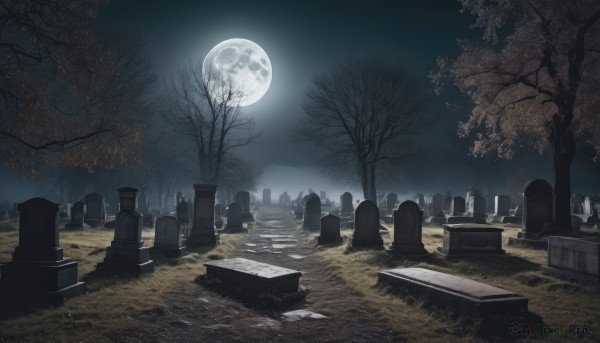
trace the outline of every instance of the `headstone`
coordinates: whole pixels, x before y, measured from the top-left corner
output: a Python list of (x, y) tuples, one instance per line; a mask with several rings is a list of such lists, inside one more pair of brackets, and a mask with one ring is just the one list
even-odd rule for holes
[(327, 198), (326, 191), (320, 191), (320, 198), (322, 202), (323, 204)]
[(444, 197), (443, 211), (446, 212), (450, 212), (451, 208), (451, 205), (453, 197), (449, 191), (447, 191), (445, 196)]
[(497, 195), (494, 200), (495, 204), (494, 205), (494, 215), (498, 217), (505, 216), (509, 216), (510, 201), (509, 197), (502, 195)]
[(422, 242), (422, 229), (423, 211), (420, 210), (418, 204), (413, 201), (408, 200), (401, 203), (396, 210), (393, 211), (394, 239), (389, 249), (394, 255), (409, 254), (423, 254), (427, 253)]
[(235, 195), (234, 200), (234, 201), (239, 203), (242, 207), (243, 211), (242, 213), (242, 217), (244, 222), (254, 222), (254, 219), (250, 211), (250, 196), (249, 192), (245, 191), (240, 191)]
[(108, 273), (125, 274), (136, 276), (143, 274), (154, 272), (154, 262), (149, 259), (149, 251), (148, 247), (144, 247), (144, 242), (141, 238), (143, 219), (141, 214), (137, 212), (137, 200), (136, 202), (137, 189), (128, 187), (118, 189), (120, 200), (120, 210), (115, 219), (115, 234), (110, 246), (106, 248), (106, 256), (103, 262), (97, 264), (97, 270)]
[(523, 226), (522, 231), (518, 233), (518, 238), (533, 239), (538, 239), (544, 232), (545, 225), (553, 220), (553, 191), (551, 185), (541, 179), (536, 179), (529, 182), (526, 186), (524, 192)]
[(590, 215), (592, 215), (594, 211), (594, 205), (592, 200), (590, 196), (585, 196), (583, 202), (583, 214)]
[(464, 215), (465, 211), (465, 199), (460, 196), (453, 197), (450, 211), (452, 216), (460, 216)]
[(85, 223), (92, 226), (101, 226), (105, 220), (106, 216), (104, 204), (105, 204), (103, 195), (98, 193), (92, 193), (84, 196), (84, 201), (86, 206), (86, 210), (84, 220)]
[(162, 216), (156, 219), (155, 232), (154, 245), (151, 252), (159, 251), (166, 256), (181, 256), (185, 248), (182, 243), (181, 230), (181, 223), (173, 216)]
[(436, 193), (432, 195), (431, 200), (431, 208), (432, 212), (430, 213), (436, 214), (440, 211), (443, 211), (443, 205), (444, 199), (443, 195), (439, 193)]
[(343, 241), (342, 237), (340, 235), (340, 218), (332, 214), (328, 214), (320, 218), (320, 235), (317, 236), (318, 244), (339, 243)]
[(18, 209), (20, 213), (18, 245), (12, 255), (12, 261), (1, 266), (0, 291), (0, 310), (8, 312), (32, 306), (61, 304), (65, 298), (85, 294), (85, 283), (78, 282), (77, 271), (77, 262), (63, 258), (63, 250), (59, 245), (58, 205), (42, 198), (34, 198), (18, 205)]
[(271, 190), (267, 188), (263, 189), (263, 205), (271, 205)]
[(392, 214), (396, 205), (398, 202), (398, 196), (394, 193), (388, 193), (386, 197), (387, 212), (388, 214)]
[(354, 209), (352, 203), (352, 194), (348, 192), (346, 192), (341, 195), (340, 200), (341, 205), (340, 214), (341, 217), (350, 216), (354, 211)]
[(320, 229), (321, 207), (321, 199), (316, 194), (312, 193), (308, 197), (304, 211), (303, 224), (303, 229), (316, 230)]
[(84, 202), (80, 201), (76, 201), (78, 202), (75, 202), (71, 209), (71, 222), (65, 225), (65, 229), (81, 229), (85, 226), (84, 221), (85, 206)]
[(486, 224), (486, 212), (485, 214), (486, 206), (486, 201), (483, 197), (474, 195), (476, 196), (472, 196), (468, 205), (468, 214), (475, 218), (475, 223)]
[(177, 204), (176, 211), (176, 217), (178, 221), (182, 224), (189, 224), (190, 220), (189, 211), (189, 206), (187, 202), (186, 203), (185, 198), (181, 198), (184, 200), (179, 199), (182, 200)]
[(243, 210), (240, 204), (236, 202), (234, 202), (229, 205), (227, 212), (227, 223), (225, 227), (225, 231), (230, 232), (240, 232), (244, 230), (243, 224), (242, 213), (243, 215)]
[(505, 252), (502, 248), (502, 235), (503, 229), (498, 228), (485, 224), (444, 224), (444, 237), (443, 246), (439, 251), (444, 255), (448, 256), (478, 254), (504, 254)]
[(194, 200), (194, 209), (193, 224), (186, 245), (193, 248), (205, 245), (215, 245), (219, 240), (219, 235), (214, 224), (214, 210), (216, 189), (217, 185), (199, 184), (194, 184), (195, 195)]
[(582, 238), (555, 236), (550, 236), (548, 239), (548, 252), (547, 265), (542, 267), (542, 271), (559, 276), (583, 282), (600, 284), (600, 237), (590, 237)]
[(352, 242), (352, 247), (370, 247), (379, 249), (383, 249), (383, 241), (379, 229), (379, 211), (376, 205), (371, 200), (365, 200), (360, 202), (356, 209), (354, 217), (354, 232)]

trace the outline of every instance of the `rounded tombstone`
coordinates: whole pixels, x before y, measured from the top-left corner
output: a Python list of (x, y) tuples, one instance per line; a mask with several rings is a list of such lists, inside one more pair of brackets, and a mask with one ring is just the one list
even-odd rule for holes
[(523, 195), (523, 230), (524, 238), (537, 238), (543, 232), (545, 224), (553, 221), (553, 190), (551, 185), (547, 182), (541, 179), (536, 179), (529, 182), (525, 187)]
[(311, 193), (306, 198), (306, 204), (304, 209), (303, 226), (304, 229), (316, 230), (320, 229), (321, 207), (321, 201), (318, 195)]
[(352, 246), (357, 247), (370, 247), (382, 249), (383, 247), (383, 241), (379, 229), (379, 210), (374, 202), (370, 200), (363, 200), (358, 205), (354, 214), (354, 231), (352, 243)]

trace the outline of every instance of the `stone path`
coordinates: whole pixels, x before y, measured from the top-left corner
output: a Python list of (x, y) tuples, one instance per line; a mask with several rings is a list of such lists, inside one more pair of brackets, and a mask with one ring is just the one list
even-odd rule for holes
[(185, 283), (178, 289), (173, 290), (169, 308), (145, 312), (139, 319), (139, 327), (112, 335), (110, 339), (121, 342), (170, 342), (174, 341), (199, 342), (366, 342), (394, 342), (403, 340), (379, 324), (367, 304), (340, 280), (326, 274), (323, 265), (314, 254), (317, 246), (312, 234), (298, 228), (295, 221), (282, 209), (264, 206), (259, 212), (255, 226), (239, 243), (232, 257), (241, 257), (301, 271), (300, 286), (309, 291), (305, 300), (293, 304), (281, 311), (266, 310), (258, 311), (247, 308), (231, 299), (221, 297), (213, 292), (195, 283)]

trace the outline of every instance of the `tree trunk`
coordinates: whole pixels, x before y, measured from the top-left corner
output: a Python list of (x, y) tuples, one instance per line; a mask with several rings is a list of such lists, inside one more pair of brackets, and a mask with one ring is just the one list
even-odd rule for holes
[(576, 148), (576, 144), (571, 127), (567, 124), (567, 120), (560, 119), (559, 115), (555, 114), (553, 117), (552, 133), (550, 139), (553, 146), (554, 168), (555, 173), (554, 196), (554, 219), (557, 225), (557, 234), (571, 234), (572, 230), (571, 225), (571, 215), (570, 206), (571, 190), (570, 169)]
[(369, 185), (369, 195), (367, 199), (371, 200), (372, 201), (377, 205), (378, 205), (377, 199), (376, 186), (376, 182), (375, 184), (376, 178), (375, 169), (376, 169), (375, 165), (370, 166)]

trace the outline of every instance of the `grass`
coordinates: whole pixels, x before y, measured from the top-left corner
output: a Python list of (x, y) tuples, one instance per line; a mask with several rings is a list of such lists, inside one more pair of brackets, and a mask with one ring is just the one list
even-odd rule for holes
[[(383, 251), (367, 250), (354, 251), (348, 247), (348, 243), (341, 246), (320, 248), (316, 255), (326, 264), (328, 274), (340, 278), (368, 303), (376, 314), (379, 320), (384, 322), (393, 330), (410, 341), (440, 342), (459, 339), (466, 341), (482, 341), (482, 336), (475, 331), (476, 323), (468, 318), (458, 316), (446, 310), (423, 303), (420, 299), (398, 296), (387, 287), (377, 285), (377, 273), (383, 269), (410, 267), (421, 267), (466, 277), (515, 292), (529, 299), (530, 318), (541, 317), (545, 326), (575, 325), (588, 328), (588, 338), (595, 340), (600, 339), (598, 319), (600, 308), (600, 290), (596, 287), (563, 280), (540, 273), (540, 265), (546, 263), (547, 251), (520, 246), (507, 246), (508, 237), (516, 237), (517, 231), (507, 225), (503, 234), (503, 247), (508, 253), (502, 256), (471, 257), (447, 259), (433, 251), (442, 244), (443, 232), (440, 227), (428, 226), (423, 228), (423, 243), (430, 254), (422, 257), (395, 258)], [(563, 342), (569, 336), (543, 336), (544, 341)], [(389, 234), (383, 235), (386, 248), (392, 242), (393, 230), (388, 224)], [(351, 231), (343, 230), (342, 235), (351, 236)], [(508, 336), (491, 338), (504, 340), (509, 337)]]
[[(195, 251), (177, 259), (155, 259), (155, 272), (136, 279), (124, 279), (116, 277), (102, 277), (94, 275), (95, 265), (105, 258), (105, 249), (113, 238), (114, 229), (92, 228), (81, 231), (60, 231), (60, 245), (64, 250), (64, 257), (77, 261), (79, 278), (86, 282), (88, 294), (67, 300), (61, 307), (43, 309), (36, 312), (0, 319), (0, 341), (57, 342), (66, 341), (89, 342), (108, 342), (107, 333), (127, 329), (133, 325), (133, 318), (146, 311), (159, 311), (168, 307), (163, 299), (177, 282), (191, 282), (204, 271), (203, 262), (212, 259), (222, 259), (229, 255), (238, 236), (232, 235), (222, 235), (220, 246)], [(11, 254), (18, 242), (18, 231), (0, 232), (0, 261), (7, 262), (11, 260)], [(150, 229), (143, 229), (142, 238), (145, 242), (144, 246), (152, 246), (154, 231)]]

